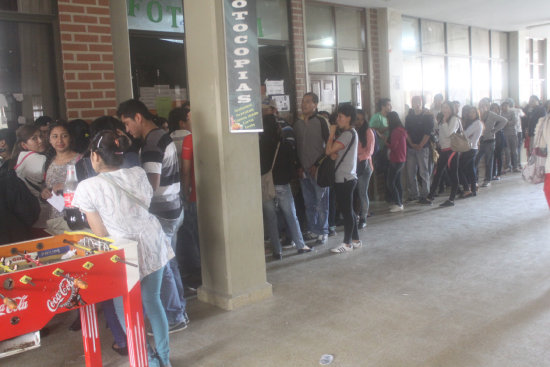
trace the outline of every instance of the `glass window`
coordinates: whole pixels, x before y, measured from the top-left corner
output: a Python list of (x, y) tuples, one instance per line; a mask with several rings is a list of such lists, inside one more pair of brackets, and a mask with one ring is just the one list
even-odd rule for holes
[(23, 13), (38, 14), (54, 14), (53, 0), (41, 0), (40, 1), (34, 0), (2, 0), (0, 3), (0, 10), (7, 11), (11, 11)]
[(14, 127), (19, 123), (32, 122), (35, 118), (45, 114), (55, 118), (59, 116), (57, 86), (52, 29), (49, 24), (8, 22), (0, 21), (0, 125)]
[(410, 106), (411, 100), (413, 96), (422, 96), (422, 66), (421, 57), (414, 55), (404, 55), (403, 60), (403, 86), (405, 102), (407, 104)]
[(480, 57), (489, 58), (489, 31), (485, 29), (476, 28), (472, 27), (471, 29), (472, 49), (472, 56), (476, 57)]
[(338, 72), (353, 73), (363, 73), (363, 52), (359, 51), (339, 50), (338, 53)]
[(470, 75), (470, 62), (469, 58), (449, 57), (448, 60), (448, 80), (449, 100), (455, 100), (460, 101), (462, 105), (471, 103), (470, 96), (471, 92)]
[(445, 53), (444, 25), (444, 23), (437, 22), (425, 20), (422, 20), (421, 23), (422, 45), (422, 51), (424, 52), (441, 54)]
[(490, 79), (489, 62), (485, 60), (478, 60), (472, 59), (472, 101), (476, 106), (480, 99), (487, 97), (488, 99), (490, 96)]
[(362, 108), (361, 97), (361, 85), (360, 76), (348, 75), (340, 75), (337, 77), (338, 85), (338, 103), (351, 103), (354, 107), (358, 108)]
[(337, 7), (335, 10), (336, 25), (337, 43), (337, 47), (362, 48), (364, 47), (363, 40), (363, 32), (362, 11), (354, 9)]
[(419, 24), (418, 19), (414, 18), (402, 17), (402, 51), (420, 52), (419, 33)]
[(288, 19), (287, 0), (260, 0), (256, 2), (258, 23), (258, 37), (263, 39), (282, 40), (289, 40), (288, 23)]
[(306, 4), (306, 20), (307, 42), (309, 46), (331, 47), (335, 47), (334, 26), (331, 7), (314, 4)]
[(494, 31), (491, 31), (491, 46), (492, 52), (491, 57), (506, 60), (508, 59), (508, 40), (507, 33)]
[(469, 56), (470, 54), (469, 37), (468, 26), (459, 25), (451, 24), (447, 24), (447, 45), (449, 54), (455, 54)]
[(445, 64), (444, 57), (432, 56), (423, 56), (422, 63), (423, 90), (426, 101), (432, 101), (434, 95), (439, 93), (445, 95)]
[(334, 61), (334, 50), (332, 49), (312, 48), (308, 48), (308, 66), (309, 72), (335, 72)]
[(504, 62), (498, 61), (493, 61), (492, 66), (492, 98), (495, 100), (501, 100), (508, 95), (507, 88), (508, 90), (508, 64)]

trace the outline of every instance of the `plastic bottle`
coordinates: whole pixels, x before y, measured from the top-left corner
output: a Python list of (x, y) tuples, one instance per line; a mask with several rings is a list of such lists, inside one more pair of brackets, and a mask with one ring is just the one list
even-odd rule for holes
[(64, 213), (65, 220), (71, 230), (76, 230), (81, 229), (87, 227), (87, 224), (85, 216), (80, 210), (80, 209), (73, 206), (73, 202), (74, 194), (76, 190), (78, 183), (75, 165), (69, 164), (67, 167), (67, 173), (63, 191), (64, 202), (65, 206)]

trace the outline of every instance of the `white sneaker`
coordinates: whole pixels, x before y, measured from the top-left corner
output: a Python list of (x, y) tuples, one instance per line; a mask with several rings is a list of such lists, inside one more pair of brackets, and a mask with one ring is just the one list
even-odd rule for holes
[(343, 243), (336, 247), (331, 249), (330, 251), (334, 253), (343, 253), (353, 251), (354, 247), (352, 245), (348, 245), (344, 243)]
[(360, 241), (352, 241), (352, 245), (353, 249), (358, 249), (362, 247), (362, 241), (358, 240)]
[(393, 205), (390, 209), (389, 211), (393, 213), (398, 212), (400, 212), (404, 210), (404, 209), (403, 205)]

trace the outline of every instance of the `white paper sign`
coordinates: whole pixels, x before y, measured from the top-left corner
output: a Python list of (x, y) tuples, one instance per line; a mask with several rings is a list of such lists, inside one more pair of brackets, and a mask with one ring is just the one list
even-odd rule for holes
[(270, 96), (271, 95), (281, 95), (285, 93), (284, 90), (284, 80), (267, 80), (265, 81), (266, 89), (266, 95)]
[(58, 195), (54, 193), (53, 196), (48, 199), (47, 200), (48, 203), (54, 207), (57, 211), (62, 212), (63, 212), (64, 206), (64, 199), (62, 195)]
[(277, 106), (277, 110), (281, 112), (288, 111), (290, 111), (290, 100), (289, 95), (278, 95), (276, 96), (272, 96), (271, 99), (275, 101)]

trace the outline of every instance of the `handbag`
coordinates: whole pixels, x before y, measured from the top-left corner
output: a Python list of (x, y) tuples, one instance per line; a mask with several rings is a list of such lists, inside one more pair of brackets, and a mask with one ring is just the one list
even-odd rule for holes
[(325, 154), (320, 158), (316, 164), (318, 166), (317, 171), (316, 180), (317, 184), (321, 187), (329, 187), (334, 185), (335, 181), (335, 175), (336, 171), (342, 162), (349, 151), (354, 142), (355, 138), (355, 133), (351, 132), (352, 134), (352, 138), (344, 154), (336, 166), (335, 161)]
[[(541, 144), (542, 137), (543, 133), (543, 129), (539, 128), (536, 132), (537, 133), (534, 139), (534, 145), (533, 154), (530, 155), (527, 164), (522, 171), (522, 175), (525, 181), (529, 183), (536, 184), (544, 182), (545, 178), (545, 167), (547, 156), (546, 158), (547, 149), (542, 147), (545, 144)], [(548, 123), (548, 120), (544, 120), (538, 124), (544, 123)]]
[(471, 148), (470, 144), (466, 137), (465, 137), (461, 122), (459, 120), (459, 129), (458, 131), (451, 134), (450, 137), (451, 145), (451, 149), (455, 152), (463, 153), (469, 151)]
[(280, 141), (277, 146), (276, 150), (270, 170), (266, 173), (261, 176), (262, 201), (268, 201), (273, 200), (276, 196), (275, 187), (273, 179), (272, 171), (277, 157), (280, 145)]

